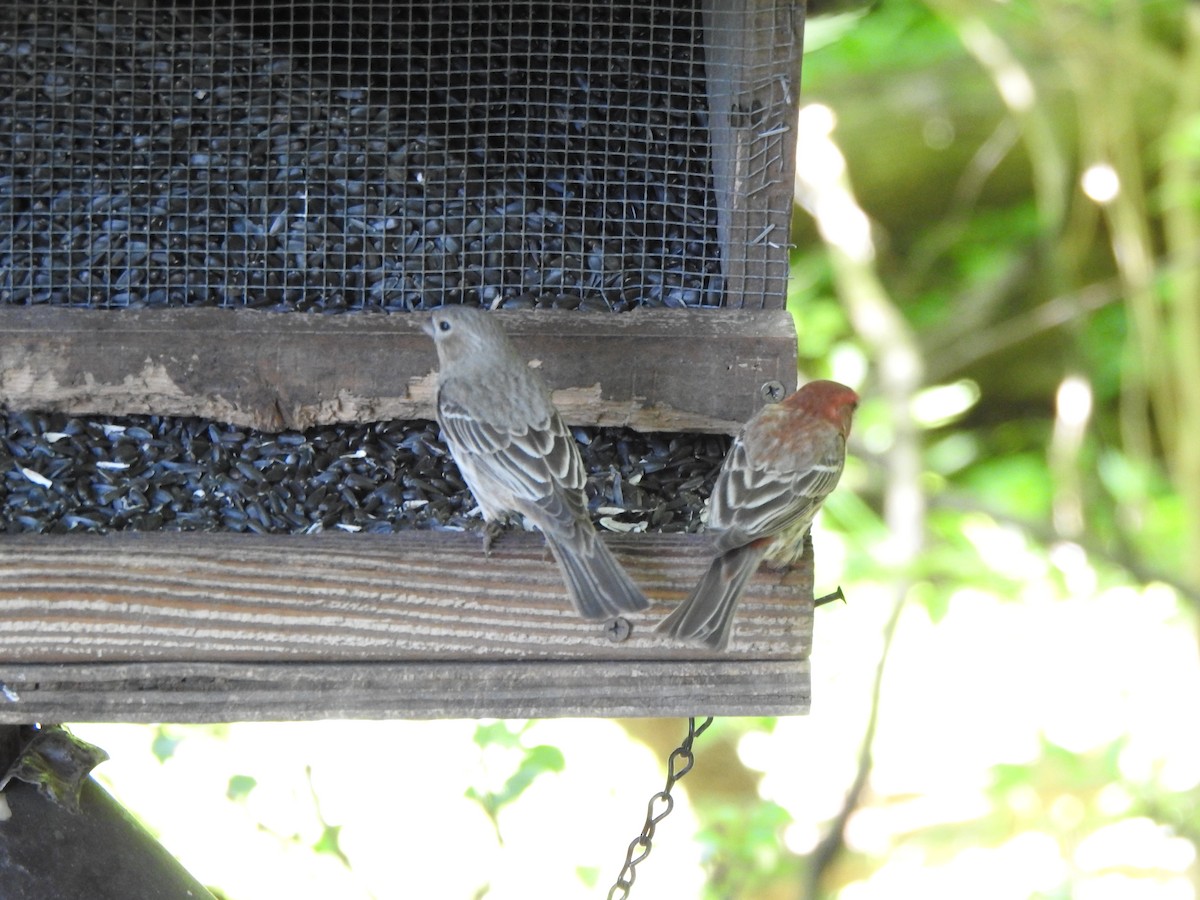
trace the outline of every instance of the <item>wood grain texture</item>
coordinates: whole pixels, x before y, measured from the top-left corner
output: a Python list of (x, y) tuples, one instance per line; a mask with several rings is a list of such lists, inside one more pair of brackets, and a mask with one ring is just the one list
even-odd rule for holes
[(806, 710), (812, 623), (811, 553), (785, 575), (764, 569), (755, 577), (742, 603), (730, 648), (722, 654), (655, 635), (652, 628), (685, 594), (709, 561), (703, 536), (606, 536), (611, 547), (653, 602), (648, 612), (628, 616), (634, 630), (624, 642), (611, 641), (602, 622), (580, 621), (568, 608), (558, 572), (537, 534), (506, 534), (489, 559), (481, 553), (478, 535), (410, 531), (395, 535), (256, 536), (220, 534), (123, 533), (106, 536), (6, 537), (0, 540), (0, 721), (124, 720), (217, 721), (260, 718), (489, 716), (759, 714), (797, 713)]
[(780, 661), (633, 662), (375, 663), (324, 664), (318, 663), (133, 663), (0, 666), (0, 722), (118, 721), (123, 722), (213, 722), (334, 718), (625, 717), (711, 715), (790, 715), (807, 713), (810, 697), (808, 660)]
[(292, 661), (615, 660), (799, 658), (807, 655), (811, 629), (811, 567), (801, 564), (784, 576), (764, 569), (753, 581), (740, 611), (733, 641), (724, 655), (655, 635), (652, 628), (698, 579), (710, 557), (704, 537), (681, 535), (606, 536), (607, 542), (654, 604), (648, 611), (628, 615), (633, 635), (617, 644), (606, 632), (606, 623), (582, 620), (569, 608), (559, 571), (538, 533), (505, 534), (485, 557), (477, 534), (406, 532), (394, 535), (265, 536), (225, 534), (123, 533), (104, 536), (6, 537), (0, 540), (0, 664), (82, 661)]
[[(328, 316), (203, 308), (103, 311), (48, 307), (0, 306), (0, 407), (86, 414), (134, 414), (193, 415), (268, 431), (395, 419), (431, 419), (436, 385), (436, 355), (431, 341), (421, 330), (426, 314)], [(578, 425), (622, 425), (645, 431), (732, 432), (761, 406), (760, 388), (766, 381), (779, 381), (789, 393), (796, 385), (796, 345), (793, 321), (785, 311), (639, 310), (618, 315), (558, 311), (496, 312), (522, 354), (541, 369), (567, 422)]]

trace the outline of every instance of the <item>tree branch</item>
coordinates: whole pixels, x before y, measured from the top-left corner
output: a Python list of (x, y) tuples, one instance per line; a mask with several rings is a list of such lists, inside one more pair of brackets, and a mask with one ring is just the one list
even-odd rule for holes
[[(923, 467), (920, 429), (911, 417), (912, 399), (923, 383), (924, 365), (918, 340), (880, 281), (876, 271), (866, 214), (855, 199), (843, 165), (836, 174), (798, 167), (797, 190), (809, 198), (821, 234), (827, 246), (839, 297), (847, 308), (851, 322), (866, 347), (878, 376), (878, 388), (887, 406), (892, 439), (884, 458), (884, 520), (890, 535), (875, 555), (893, 570), (893, 602), (885, 632), (885, 645), (876, 670), (869, 722), (861, 744), (858, 769), (842, 807), (810, 859), (806, 880), (809, 897), (814, 896), (825, 874), (843, 845), (846, 824), (859, 803), (872, 766), (872, 749), (887, 651), (911, 583), (910, 570), (924, 547), (925, 498), (920, 484)], [(823, 154), (826, 159), (841, 154), (830, 136), (813, 138), (829, 142)]]

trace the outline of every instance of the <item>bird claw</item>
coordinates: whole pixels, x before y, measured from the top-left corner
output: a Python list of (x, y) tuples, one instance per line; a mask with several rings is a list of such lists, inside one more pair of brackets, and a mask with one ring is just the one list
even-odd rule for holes
[(493, 544), (503, 535), (506, 529), (506, 524), (497, 520), (490, 520), (485, 523), (483, 538), (483, 550), (486, 557), (490, 557)]

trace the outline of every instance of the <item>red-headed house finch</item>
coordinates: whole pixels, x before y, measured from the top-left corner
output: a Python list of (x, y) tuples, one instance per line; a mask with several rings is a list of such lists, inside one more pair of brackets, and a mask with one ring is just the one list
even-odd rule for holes
[(541, 377), (517, 352), (491, 313), (473, 308), (447, 307), (436, 310), (424, 328), (434, 341), (439, 359), (437, 417), (445, 442), (490, 527), (517, 512), (541, 530), (562, 571), (570, 599), (581, 616), (594, 620), (646, 608), (648, 602), (598, 536), (589, 516), (585, 492), (586, 474), (576, 443), (561, 418)]
[(783, 532), (807, 532), (822, 503), (838, 482), (844, 465), (846, 441), (859, 397), (849, 388), (836, 382), (819, 380), (808, 383), (782, 401), (762, 408), (738, 433), (720, 471), (711, 496), (707, 524), (717, 556), (690, 596), (657, 627), (677, 638), (694, 639), (718, 650), (728, 644), (736, 604), (771, 543)]

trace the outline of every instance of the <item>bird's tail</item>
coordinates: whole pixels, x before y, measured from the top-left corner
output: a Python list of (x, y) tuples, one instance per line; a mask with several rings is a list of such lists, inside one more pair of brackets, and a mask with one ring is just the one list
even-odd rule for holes
[(730, 550), (716, 557), (688, 598), (665, 619), (660, 623), (656, 630), (680, 639), (693, 640), (719, 650), (725, 648), (730, 637), (735, 609), (749, 579), (757, 569), (766, 548), (751, 544)]
[(558, 540), (547, 534), (547, 542), (563, 574), (569, 597), (580, 615), (589, 619), (606, 619), (621, 613), (643, 610), (649, 605), (644, 595), (594, 531), (578, 529), (571, 541)]

